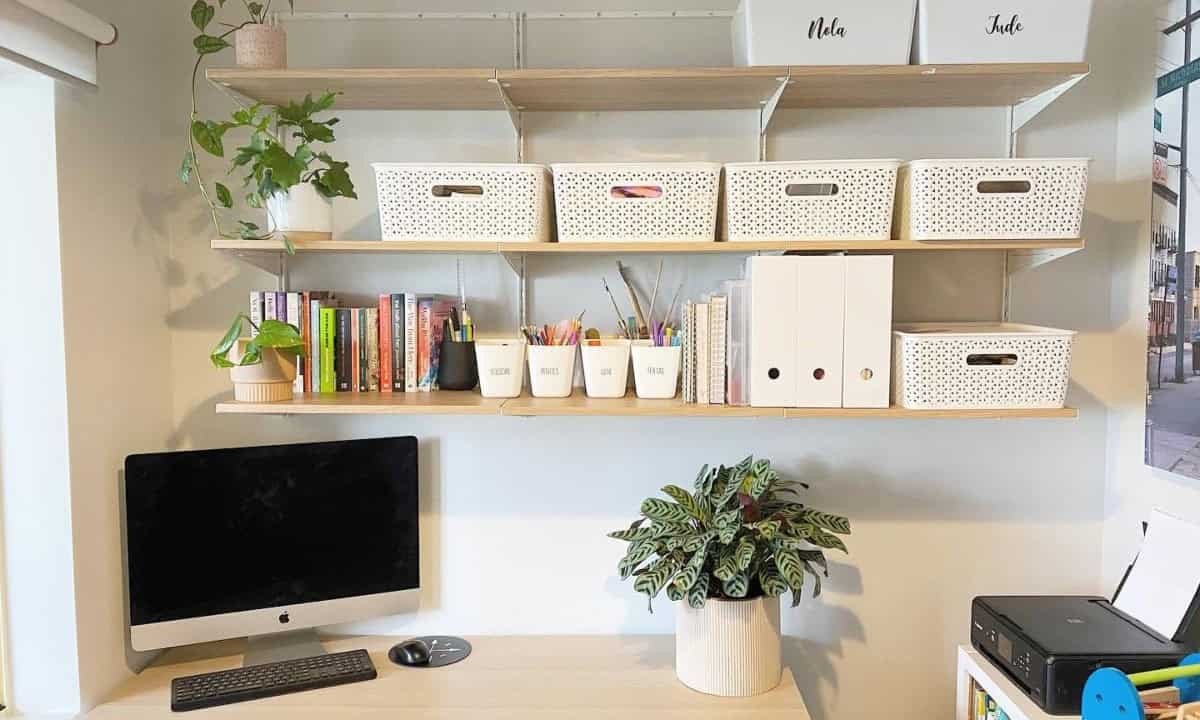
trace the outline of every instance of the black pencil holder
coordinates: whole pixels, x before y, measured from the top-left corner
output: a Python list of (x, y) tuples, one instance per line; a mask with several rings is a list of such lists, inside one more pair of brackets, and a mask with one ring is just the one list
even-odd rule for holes
[(438, 379), (439, 388), (443, 390), (454, 390), (465, 391), (474, 389), (478, 383), (478, 375), (477, 362), (474, 342), (457, 342), (450, 339), (443, 339), (440, 348)]

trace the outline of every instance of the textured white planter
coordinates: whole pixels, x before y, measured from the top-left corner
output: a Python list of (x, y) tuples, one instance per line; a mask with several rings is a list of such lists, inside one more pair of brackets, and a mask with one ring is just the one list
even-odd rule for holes
[[(235, 400), (241, 402), (273, 402), (292, 400), (294, 393), (294, 383), (297, 373), (296, 360), (294, 356), (281, 354), (273, 348), (265, 348), (262, 352), (262, 362), (258, 364), (230, 368), (231, 378), (234, 384)], [(230, 361), (235, 363), (239, 361), (249, 340), (241, 338), (227, 356)]]
[(780, 684), (782, 670), (779, 598), (758, 598), (738, 601), (709, 599), (702, 610), (693, 609), (685, 602), (676, 603), (676, 672), (680, 681), (691, 688), (706, 694), (731, 697), (745, 697), (768, 692)]
[(267, 199), (268, 217), (268, 227), (270, 231), (297, 234), (304, 239), (328, 239), (332, 238), (333, 218), (332, 201), (319, 193), (311, 183), (302, 183), (290, 188), (286, 194), (273, 196)]
[(259, 24), (248, 24), (235, 32), (235, 52), (237, 65), (243, 68), (266, 69), (285, 69), (287, 65), (287, 52), (286, 33), (282, 27)]

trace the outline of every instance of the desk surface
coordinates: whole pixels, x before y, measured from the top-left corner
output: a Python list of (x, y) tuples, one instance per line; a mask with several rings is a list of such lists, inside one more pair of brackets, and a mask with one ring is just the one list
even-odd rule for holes
[[(791, 672), (785, 668), (781, 685), (770, 693), (750, 698), (719, 698), (692, 691), (677, 681), (673, 667), (674, 645), (672, 636), (570, 636), (516, 637), (469, 637), (474, 653), (462, 663), (438, 669), (418, 669), (395, 666), (387, 658), (387, 650), (402, 637), (356, 637), (325, 639), (325, 647), (332, 652), (366, 647), (378, 671), (376, 680), (240, 703), (181, 715), (169, 710), (169, 685), (172, 677), (240, 667), (239, 655), (205, 659), (190, 657), (187, 649), (173, 651), (118, 690), (108, 702), (85, 715), (86, 720), (142, 720), (212, 716), (269, 720), (333, 718), (395, 719), (401, 709), (414, 717), (452, 720), (516, 718), (588, 720), (629, 716), (684, 720), (810, 720)], [(231, 643), (228, 652), (240, 652), (240, 647)]]

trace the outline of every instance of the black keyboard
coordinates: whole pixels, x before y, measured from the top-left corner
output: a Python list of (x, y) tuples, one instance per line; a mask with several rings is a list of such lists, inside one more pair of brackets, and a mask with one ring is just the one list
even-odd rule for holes
[(343, 684), (375, 679), (378, 673), (365, 649), (246, 667), (218, 672), (174, 678), (171, 685), (171, 710), (179, 712), (198, 709)]

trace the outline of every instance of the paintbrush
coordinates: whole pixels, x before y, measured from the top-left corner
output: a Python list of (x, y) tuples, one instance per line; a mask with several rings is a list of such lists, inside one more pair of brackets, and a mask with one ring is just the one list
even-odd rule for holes
[(654, 309), (655, 311), (656, 301), (661, 282), (664, 261), (660, 258), (655, 286), (652, 294), (649, 312), (649, 321), (652, 334), (655, 332)]
[(670, 305), (664, 318), (664, 324), (671, 325), (671, 323), (676, 304), (683, 287), (684, 282), (681, 282), (673, 297)]
[(619, 273), (627, 287), (635, 315), (637, 328), (636, 329), (638, 340), (648, 333), (648, 326), (635, 289), (631, 280), (626, 271), (627, 270), (620, 261), (616, 261)]
[(605, 289), (611, 301), (618, 319), (618, 328), (627, 339), (633, 339), (629, 329), (622, 315), (618, 305), (609, 286), (606, 277), (602, 278)]

